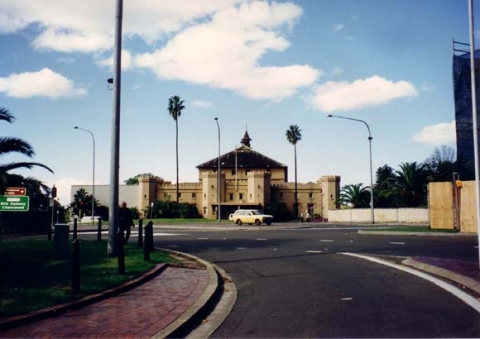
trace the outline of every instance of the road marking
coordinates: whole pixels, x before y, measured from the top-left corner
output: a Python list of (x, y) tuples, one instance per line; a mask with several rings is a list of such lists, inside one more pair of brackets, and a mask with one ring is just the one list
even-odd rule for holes
[(323, 253), (323, 251), (317, 250), (308, 250), (304, 252), (308, 253), (315, 254)]
[(203, 237), (201, 237), (196, 239), (200, 240), (209, 240), (209, 238)]
[(351, 253), (344, 252), (339, 254), (356, 257), (394, 268), (417, 276), (431, 282), (449, 292), (480, 313), (480, 301), (479, 301), (470, 295), (455, 287), (441, 280), (427, 274), (416, 270), (415, 269), (388, 262), (377, 258)]
[(389, 242), (389, 244), (400, 245), (405, 245), (405, 242)]
[(351, 297), (344, 297), (346, 298), (341, 298), (342, 301), (351, 301), (354, 299)]
[(334, 240), (320, 240), (320, 242), (334, 242)]
[(258, 238), (255, 240), (260, 241), (266, 241), (269, 239), (263, 238)]
[(244, 250), (247, 248), (243, 247), (238, 247), (235, 249), (240, 250)]

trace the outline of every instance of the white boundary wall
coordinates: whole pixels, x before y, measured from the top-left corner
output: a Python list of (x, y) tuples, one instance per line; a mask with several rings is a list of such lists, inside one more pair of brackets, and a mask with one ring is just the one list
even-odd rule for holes
[[(394, 209), (374, 209), (374, 215), (375, 223), (414, 223), (429, 224), (429, 210), (426, 208), (400, 208)], [(363, 209), (355, 209), (333, 210), (328, 210), (328, 222), (346, 222), (371, 223), (371, 208), (365, 208)]]

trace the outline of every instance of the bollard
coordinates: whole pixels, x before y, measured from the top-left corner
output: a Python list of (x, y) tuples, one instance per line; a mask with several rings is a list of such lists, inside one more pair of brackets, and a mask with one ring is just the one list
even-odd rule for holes
[(143, 219), (141, 218), (139, 219), (138, 230), (138, 245), (139, 247), (143, 247)]
[(78, 219), (76, 218), (74, 218), (73, 236), (73, 240), (76, 240), (77, 238), (77, 225)]
[(149, 261), (150, 259), (150, 253), (153, 252), (153, 225), (152, 221), (149, 221), (145, 227), (145, 231), (144, 252), (144, 261)]
[(101, 240), (101, 234), (102, 220), (100, 216), (98, 219), (97, 236), (97, 242), (100, 242)]
[(56, 224), (55, 227), (53, 243), (53, 257), (56, 259), (64, 259), (68, 258), (69, 252), (69, 224)]
[(52, 227), (50, 223), (49, 224), (47, 230), (47, 235), (48, 241), (51, 241), (52, 239)]
[(117, 234), (118, 257), (118, 273), (124, 275), (125, 275), (125, 258), (124, 245), (124, 241), (123, 232), (119, 231)]
[(71, 288), (73, 293), (80, 293), (80, 242), (78, 239), (74, 239), (73, 242), (73, 252), (72, 267), (72, 271)]

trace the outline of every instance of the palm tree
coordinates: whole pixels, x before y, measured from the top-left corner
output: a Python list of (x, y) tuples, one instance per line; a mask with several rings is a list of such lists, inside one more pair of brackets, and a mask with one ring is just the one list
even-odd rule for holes
[[(20, 181), (21, 181), (18, 175), (11, 174), (9, 171), (22, 168), (30, 169), (35, 166), (44, 168), (53, 173), (53, 171), (47, 166), (40, 163), (32, 162), (18, 162), (14, 163), (0, 164), (0, 195), (4, 193), (7, 186), (13, 186)], [(31, 158), (35, 153), (32, 146), (27, 142), (21, 139), (10, 137), (0, 137), (0, 156), (9, 153), (18, 153), (23, 154)], [(5, 121), (12, 123), (15, 118), (4, 108), (0, 108), (0, 121)], [(32, 178), (23, 178), (26, 183), (34, 184), (36, 182), (41, 187), (45, 189), (46, 187), (40, 182)]]
[(169, 99), (168, 108), (169, 113), (175, 121), (176, 125), (176, 199), (177, 205), (179, 202), (179, 174), (178, 153), (178, 117), (180, 117), (183, 110), (185, 108), (183, 99), (182, 101), (179, 96), (173, 96)]
[(396, 182), (395, 187), (400, 200), (405, 207), (418, 207), (427, 204), (427, 178), (428, 174), (424, 164), (419, 164), (415, 161), (410, 163), (401, 163), (399, 171), (396, 171)]
[(362, 183), (357, 184), (345, 185), (341, 190), (340, 195), (338, 201), (342, 204), (351, 206), (353, 208), (364, 208), (369, 207), (370, 201), (370, 187), (366, 186), (364, 187)]
[(294, 153), (295, 175), (295, 179), (294, 202), (294, 216), (297, 220), (298, 216), (298, 208), (297, 185), (297, 161), (296, 146), (297, 142), (301, 140), (302, 134), (301, 136), (301, 131), (298, 125), (290, 125), (288, 130), (286, 131), (286, 135), (288, 142), (292, 144), (294, 147)]
[(397, 198), (395, 189), (394, 189), (396, 181), (396, 175), (394, 169), (387, 165), (378, 168), (376, 172), (376, 182), (374, 187), (375, 197), (376, 197), (375, 206), (384, 208), (393, 207), (397, 206)]

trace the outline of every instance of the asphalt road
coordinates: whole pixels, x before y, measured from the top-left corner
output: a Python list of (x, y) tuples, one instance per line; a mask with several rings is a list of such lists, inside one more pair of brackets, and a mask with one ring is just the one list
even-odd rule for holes
[(220, 230), (212, 231), (155, 229), (155, 245), (192, 254), (218, 265), (224, 269), (234, 280), (238, 289), (238, 299), (233, 310), (213, 337), (223, 338), (350, 337), (411, 337), (480, 337), (480, 314), (453, 295), (425, 280), (405, 272), (386, 266), (342, 254), (344, 252), (380, 256), (428, 256), (473, 261), (478, 261), (478, 245), (476, 237), (453, 236), (437, 237), (364, 235), (351, 228), (323, 227), (308, 229), (282, 230)]

